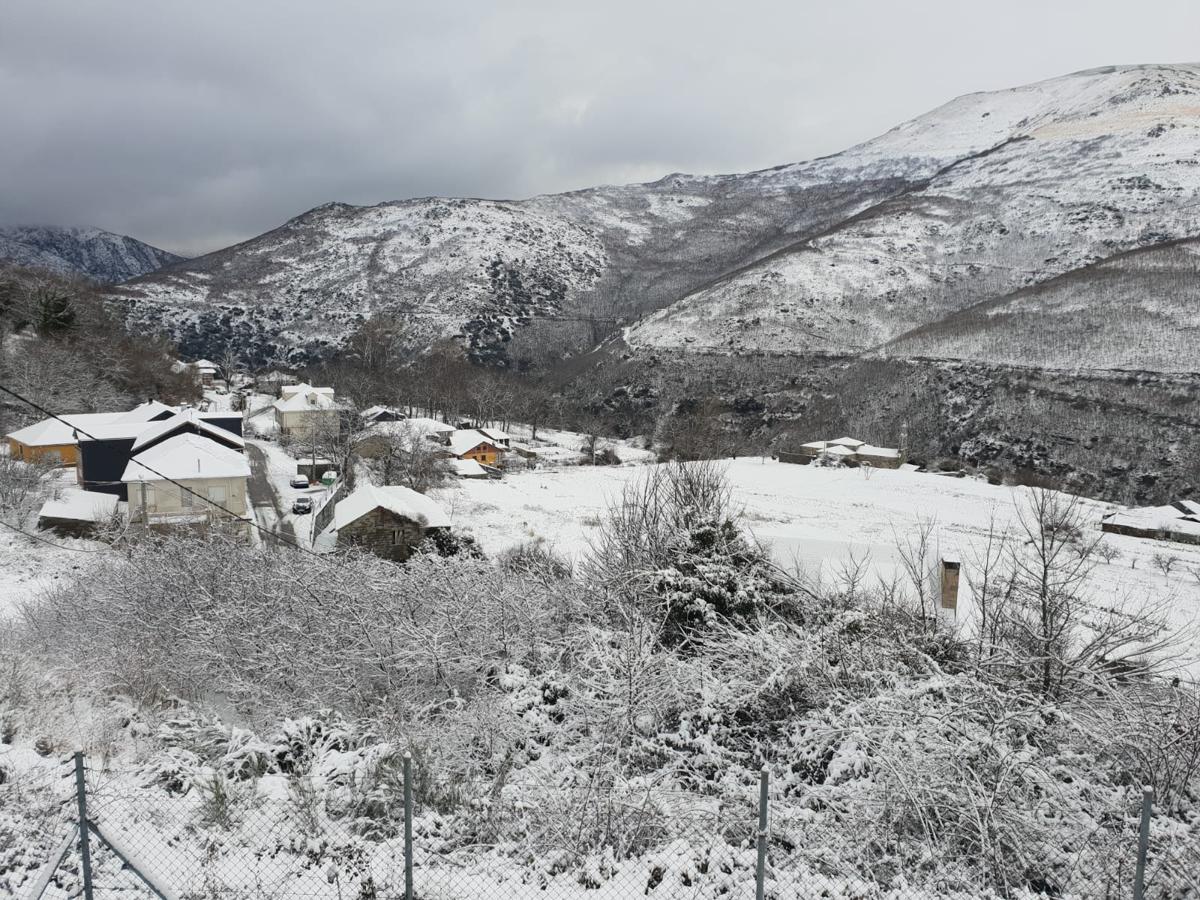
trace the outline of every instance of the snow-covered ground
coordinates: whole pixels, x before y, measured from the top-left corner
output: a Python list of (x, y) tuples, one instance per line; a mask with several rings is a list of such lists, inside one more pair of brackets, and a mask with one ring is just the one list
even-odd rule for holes
[[(836, 578), (851, 561), (864, 561), (872, 572), (886, 578), (896, 574), (900, 564), (896, 542), (909, 539), (923, 522), (935, 522), (933, 553), (960, 559), (964, 568), (958, 615), (964, 621), (972, 612), (966, 584), (973, 562), (981, 555), (990, 524), (1015, 531), (1025, 489), (991, 485), (987, 481), (910, 471), (823, 468), (791, 465), (754, 457), (724, 463), (735, 501), (754, 536), (769, 545), (780, 566), (802, 568), (809, 574)], [(512, 473), (502, 481), (462, 481), (437, 494), (459, 530), (473, 534), (487, 554), (494, 555), (523, 542), (539, 541), (576, 560), (585, 552), (609, 505), (618, 500), (625, 485), (645, 472), (644, 467), (585, 467)], [(1103, 539), (1120, 553), (1110, 562), (1098, 561), (1090, 585), (1097, 600), (1170, 599), (1175, 623), (1183, 629), (1200, 625), (1200, 547), (1107, 534)], [(1082, 510), (1098, 532), (1102, 515), (1116, 507), (1085, 499)], [(1168, 578), (1152, 561), (1156, 553), (1178, 558)]]

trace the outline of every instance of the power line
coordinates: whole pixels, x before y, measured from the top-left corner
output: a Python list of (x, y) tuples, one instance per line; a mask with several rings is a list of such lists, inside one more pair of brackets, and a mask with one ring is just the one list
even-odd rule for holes
[[(191, 494), (233, 519), (244, 523), (265, 535), (289, 545), (326, 563), (326, 558), (276, 532), (271, 531), (261, 526), (250, 517), (241, 516), (174, 479), (167, 476), (139, 460), (138, 465), (149, 472)], [(75, 432), (93, 440), (98, 440), (95, 436), (35, 402), (0, 383), (0, 390), (49, 417), (66, 425)]]

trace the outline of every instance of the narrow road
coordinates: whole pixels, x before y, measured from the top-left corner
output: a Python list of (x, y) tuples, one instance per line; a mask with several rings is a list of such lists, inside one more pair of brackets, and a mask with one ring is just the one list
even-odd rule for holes
[[(270, 466), (268, 457), (262, 449), (247, 440), (245, 448), (252, 475), (247, 483), (248, 496), (258, 522), (266, 530), (278, 535), (286, 542), (296, 544), (300, 542), (292, 525), (285, 517), (285, 499), (280, 497), (270, 476)], [(265, 540), (269, 540), (266, 535), (262, 535)]]

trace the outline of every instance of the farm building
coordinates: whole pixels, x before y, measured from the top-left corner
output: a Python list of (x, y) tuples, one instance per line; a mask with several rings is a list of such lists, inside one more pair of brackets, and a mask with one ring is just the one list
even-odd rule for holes
[(1102, 531), (1135, 537), (1200, 545), (1200, 501), (1181, 500), (1164, 506), (1136, 508), (1112, 513), (1104, 517), (1101, 524)]
[(242, 453), (210, 438), (196, 433), (178, 433), (137, 453), (129, 462), (121, 479), (128, 488), (130, 521), (155, 526), (203, 524), (246, 515), (248, 509), (246, 483), (250, 475), (249, 464)]
[(313, 388), (307, 384), (281, 387), (281, 398), (273, 404), (277, 428), (282, 436), (305, 436), (313, 430), (336, 430), (339, 426), (339, 411), (335, 402), (333, 388)]
[(336, 504), (331, 530), (336, 532), (337, 545), (362, 547), (383, 558), (398, 561), (406, 560), (418, 544), (433, 530), (450, 528), (450, 519), (438, 504), (423, 494), (401, 486), (380, 486), (364, 484)]
[(898, 469), (903, 463), (905, 455), (900, 449), (874, 446), (852, 437), (842, 437), (834, 440), (826, 441), (821, 440), (804, 443), (795, 449), (780, 449), (777, 453), (780, 462), (806, 465), (820, 458), (826, 461), (836, 461), (846, 465), (866, 465), (876, 468)]
[(506, 448), (500, 446), (478, 429), (455, 430), (448, 441), (449, 452), (454, 458), (462, 460), (472, 460), (483, 465), (495, 467), (499, 464)]

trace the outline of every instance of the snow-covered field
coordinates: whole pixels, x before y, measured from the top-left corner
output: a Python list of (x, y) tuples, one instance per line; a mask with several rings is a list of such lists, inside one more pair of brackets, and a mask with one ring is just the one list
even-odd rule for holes
[[(908, 471), (823, 468), (791, 465), (756, 457), (725, 462), (734, 501), (756, 538), (769, 544), (777, 564), (836, 579), (849, 563), (862, 560), (878, 576), (890, 578), (900, 565), (896, 543), (908, 539), (923, 522), (934, 522), (934, 553), (959, 558), (964, 568), (958, 617), (970, 617), (969, 580), (973, 561), (980, 556), (991, 524), (1015, 532), (1025, 489), (992, 485), (982, 480)], [(585, 552), (609, 505), (618, 500), (625, 485), (644, 474), (644, 467), (621, 466), (539, 470), (510, 474), (502, 481), (463, 481), (439, 493), (457, 528), (474, 535), (486, 553), (493, 556), (523, 542), (539, 541), (576, 560)], [(1184, 629), (1200, 624), (1200, 547), (1107, 534), (1103, 539), (1120, 553), (1110, 562), (1098, 561), (1089, 585), (1097, 601), (1135, 602), (1141, 598), (1170, 598), (1175, 624)], [(1116, 507), (1084, 499), (1084, 513), (1098, 532), (1102, 515)], [(1178, 558), (1168, 578), (1152, 561), (1156, 553)]]

